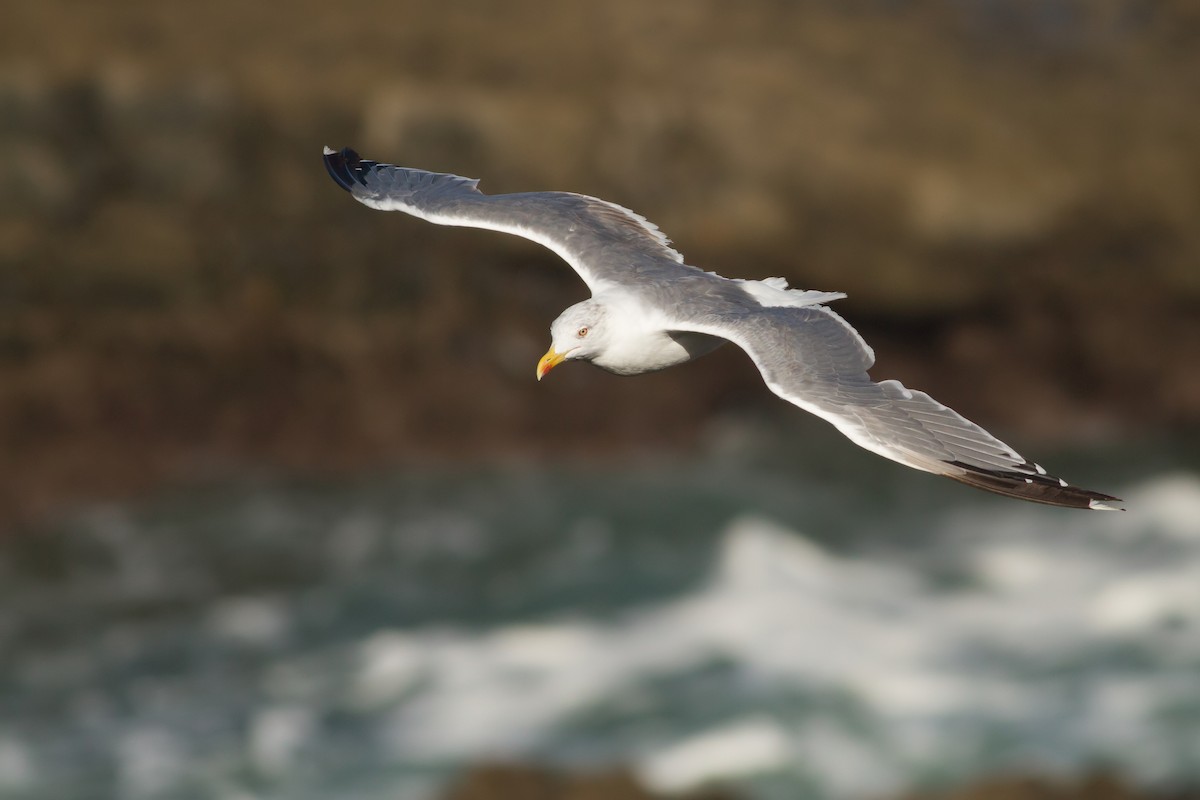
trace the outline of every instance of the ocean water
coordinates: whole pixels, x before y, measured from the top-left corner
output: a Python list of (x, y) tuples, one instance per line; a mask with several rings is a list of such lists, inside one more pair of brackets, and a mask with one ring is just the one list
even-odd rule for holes
[(1126, 513), (1077, 512), (1018, 503), (901, 469), (808, 428), (784, 435), (734, 426), (694, 454), (583, 463), (503, 463), (467, 468), (449, 464), (325, 482), (254, 478), (167, 492), (135, 503), (84, 508), (49, 529), (0, 542), (0, 798), (422, 799), (432, 797), (467, 764), (497, 758), (578, 768), (627, 763), (648, 785), (667, 792), (717, 782), (739, 787), (748, 798), (861, 798), (1012, 771), (1070, 775), (1104, 765), (1147, 785), (1200, 785), (1200, 461), (1186, 442), (1037, 456), (1055, 472), (1126, 498)]

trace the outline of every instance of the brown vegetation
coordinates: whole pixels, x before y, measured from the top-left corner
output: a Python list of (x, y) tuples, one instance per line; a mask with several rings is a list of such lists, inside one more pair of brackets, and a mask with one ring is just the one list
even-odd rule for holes
[[(630, 774), (622, 770), (612, 770), (588, 773), (570, 773), (541, 768), (516, 765), (488, 764), (469, 769), (445, 794), (443, 800), (665, 800), (666, 796), (646, 789)], [(715, 789), (670, 796), (674, 800), (735, 800), (738, 795)]]
[[(617, 770), (593, 773), (567, 773), (530, 766), (486, 764), (470, 769), (444, 795), (445, 800), (653, 800), (662, 796), (646, 789), (627, 773)], [(1025, 776), (1014, 776), (985, 779), (954, 788), (902, 795), (901, 800), (1196, 800), (1200, 795), (1194, 791), (1178, 790), (1149, 791), (1136, 789), (1112, 774), (1097, 772), (1071, 780), (1062, 780)], [(714, 788), (684, 795), (672, 795), (678, 800), (732, 800), (742, 795), (723, 789)]]

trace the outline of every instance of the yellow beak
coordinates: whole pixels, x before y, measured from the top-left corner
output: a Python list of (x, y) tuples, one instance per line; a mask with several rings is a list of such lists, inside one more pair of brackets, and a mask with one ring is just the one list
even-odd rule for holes
[(539, 381), (552, 369), (563, 361), (565, 357), (564, 354), (558, 353), (552, 346), (538, 363), (536, 371), (537, 380)]

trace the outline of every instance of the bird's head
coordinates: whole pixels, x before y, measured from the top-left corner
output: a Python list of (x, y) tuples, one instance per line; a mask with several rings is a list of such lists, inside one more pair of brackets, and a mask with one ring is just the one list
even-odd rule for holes
[(606, 307), (593, 299), (589, 299), (566, 309), (551, 325), (551, 347), (538, 363), (536, 374), (539, 381), (554, 367), (566, 360), (590, 360), (601, 352), (607, 335), (605, 325)]

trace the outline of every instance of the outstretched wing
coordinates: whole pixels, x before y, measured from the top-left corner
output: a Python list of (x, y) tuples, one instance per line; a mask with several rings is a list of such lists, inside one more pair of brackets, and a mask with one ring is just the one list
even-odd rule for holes
[(430, 172), (364, 160), (349, 147), (338, 152), (326, 147), (323, 159), (331, 177), (361, 203), (376, 209), (401, 211), (436, 224), (482, 228), (518, 235), (548, 247), (577, 271), (594, 295), (607, 286), (635, 283), (649, 278), (661, 279), (682, 270), (691, 271), (658, 228), (643, 217), (616, 204), (576, 193), (550, 192), (485, 195), (477, 189), (478, 181), (450, 174)]
[(822, 306), (778, 307), (701, 314), (691, 320), (680, 314), (678, 328), (723, 337), (744, 349), (755, 362), (770, 389), (784, 399), (828, 421), (858, 445), (907, 466), (945, 476), (988, 491), (1035, 502), (1061, 506), (1107, 510), (1120, 510), (1120, 499), (1069, 485), (1030, 461), (980, 427), (923, 392), (908, 389), (896, 380), (873, 382), (866, 371), (874, 362), (874, 354), (856, 331), (837, 314)]

